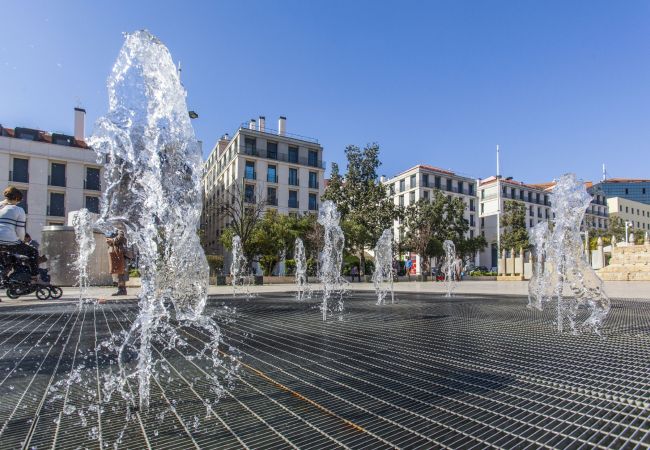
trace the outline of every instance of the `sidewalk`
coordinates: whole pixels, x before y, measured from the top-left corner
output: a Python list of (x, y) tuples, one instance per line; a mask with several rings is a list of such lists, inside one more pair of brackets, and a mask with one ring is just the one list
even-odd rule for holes
[[(463, 281), (457, 285), (454, 293), (459, 294), (517, 295), (528, 296), (528, 282), (467, 281)], [(605, 281), (605, 291), (610, 297), (621, 298), (635, 298), (650, 299), (650, 282), (635, 282)], [(399, 282), (394, 284), (395, 292), (411, 292), (443, 294), (447, 291), (443, 282)], [(113, 287), (91, 287), (88, 296), (102, 300), (136, 300), (140, 288), (128, 288), (129, 296), (112, 297), (111, 294), (117, 290)], [(52, 300), (40, 301), (32, 295), (13, 300), (7, 298), (4, 291), (0, 291), (0, 307), (33, 304), (51, 303)], [(270, 284), (261, 286), (250, 286), (250, 292), (259, 293), (287, 292), (293, 294), (296, 287), (292, 284)], [(62, 298), (56, 301), (76, 301), (79, 296), (79, 288), (63, 288), (64, 293)], [(233, 291), (231, 286), (210, 286), (209, 295), (232, 295)], [(353, 291), (374, 291), (373, 283), (350, 283), (349, 288)], [(319, 290), (321, 285), (312, 285), (313, 290)]]

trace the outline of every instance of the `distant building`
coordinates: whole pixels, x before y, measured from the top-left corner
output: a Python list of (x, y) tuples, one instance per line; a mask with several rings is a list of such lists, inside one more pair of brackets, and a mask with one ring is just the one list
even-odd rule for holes
[(219, 239), (224, 229), (229, 225), (228, 219), (217, 211), (216, 206), (223, 197), (237, 185), (252, 203), (264, 198), (268, 208), (273, 208), (283, 214), (296, 214), (317, 213), (324, 190), (324, 180), (325, 164), (323, 160), (323, 149), (318, 140), (286, 132), (286, 118), (280, 117), (277, 130), (266, 129), (265, 118), (260, 116), (259, 121), (253, 120), (239, 127), (233, 137), (225, 135), (216, 143), (204, 165), (204, 208), (202, 222), (204, 244), (208, 253), (225, 254)]
[[(480, 181), (479, 186), (480, 217), (481, 231), (488, 243), (488, 247), (480, 255), (480, 263), (488, 268), (497, 267), (498, 257), (498, 220), (507, 200), (514, 200), (524, 203), (526, 210), (526, 226), (528, 230), (540, 222), (552, 220), (550, 195), (555, 185), (553, 182), (538, 184), (529, 184), (507, 178), (493, 176)], [(582, 225), (587, 229), (603, 230), (608, 228), (608, 213), (605, 195), (588, 181), (585, 185), (587, 190), (593, 197), (591, 204), (587, 209)]]
[(618, 217), (624, 221), (622, 222), (631, 222), (633, 231), (640, 230), (644, 233), (650, 230), (650, 204), (635, 201), (620, 197), (607, 198), (607, 202), (610, 217)]
[[(478, 235), (477, 192), (477, 180), (469, 177), (459, 175), (450, 171), (427, 165), (416, 165), (388, 179), (382, 179), (396, 205), (407, 206), (416, 203), (419, 199), (430, 200), (436, 190), (448, 196), (461, 198), (467, 207), (464, 216), (470, 226), (466, 237), (471, 238)], [(401, 221), (394, 221), (394, 234), (397, 244), (404, 241), (404, 230)], [(414, 273), (421, 274), (421, 256), (413, 254), (412, 259), (415, 267)], [(409, 255), (399, 255), (403, 258)]]
[(9, 185), (14, 185), (23, 192), (23, 207), (27, 214), (27, 232), (35, 239), (40, 241), (42, 228), (48, 225), (66, 225), (68, 213), (86, 207), (92, 212), (99, 212), (99, 205), (102, 189), (101, 177), (102, 167), (98, 165), (96, 153), (89, 149), (84, 140), (85, 110), (75, 107), (74, 120), (74, 135), (59, 133), (50, 133), (39, 130), (19, 127), (7, 128), (0, 125), (0, 186), (2, 190)]
[(608, 199), (617, 197), (641, 203), (650, 204), (650, 180), (646, 179), (611, 178), (598, 182), (595, 186), (603, 192)]

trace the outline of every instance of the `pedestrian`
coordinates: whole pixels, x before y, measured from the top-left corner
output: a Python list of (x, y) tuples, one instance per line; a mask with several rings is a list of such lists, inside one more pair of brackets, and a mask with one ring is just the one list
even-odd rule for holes
[(356, 265), (353, 265), (350, 271), (351, 278), (351, 282), (354, 282), (355, 278), (356, 277), (358, 273), (358, 269)]
[(406, 273), (407, 276), (409, 281), (410, 281), (410, 277), (411, 273), (412, 262), (410, 258), (408, 258), (405, 263)]
[(37, 284), (42, 284), (38, 277), (38, 251), (24, 242), (26, 225), (26, 215), (24, 209), (17, 205), (23, 200), (23, 195), (21, 191), (13, 186), (9, 186), (3, 191), (4, 199), (0, 204), (0, 250), (6, 251), (16, 254), (27, 256), (29, 265), (30, 273), (32, 276), (32, 283)]
[(38, 251), (40, 246), (40, 243), (32, 238), (29, 233), (27, 233), (25, 234), (24, 243), (32, 247)]
[(455, 263), (455, 273), (456, 279), (458, 282), (462, 281), (462, 261), (460, 258), (456, 258)]
[(123, 230), (119, 230), (106, 239), (107, 244), (109, 247), (109, 261), (110, 271), (115, 282), (117, 282), (118, 291), (111, 296), (120, 296), (127, 295), (126, 284), (127, 274), (126, 253), (127, 241)]

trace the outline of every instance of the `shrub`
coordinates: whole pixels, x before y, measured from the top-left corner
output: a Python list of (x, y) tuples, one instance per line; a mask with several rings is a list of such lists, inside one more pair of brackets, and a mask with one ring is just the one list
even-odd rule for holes
[(223, 268), (224, 264), (224, 257), (220, 255), (206, 255), (207, 262), (210, 268), (210, 275), (214, 275), (221, 272)]
[(140, 277), (140, 273), (138, 269), (136, 268), (134, 268), (129, 271), (129, 277), (133, 278), (136, 277)]
[(291, 276), (295, 274), (296, 268), (296, 261), (293, 259), (288, 259), (286, 260), (285, 261), (285, 273), (287, 276)]

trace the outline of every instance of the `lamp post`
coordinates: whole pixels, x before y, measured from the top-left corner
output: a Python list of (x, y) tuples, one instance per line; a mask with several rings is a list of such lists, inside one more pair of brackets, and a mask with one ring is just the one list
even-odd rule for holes
[(626, 221), (625, 224), (625, 240), (626, 244), (629, 243), (628, 238), (628, 227), (633, 226), (633, 223)]

